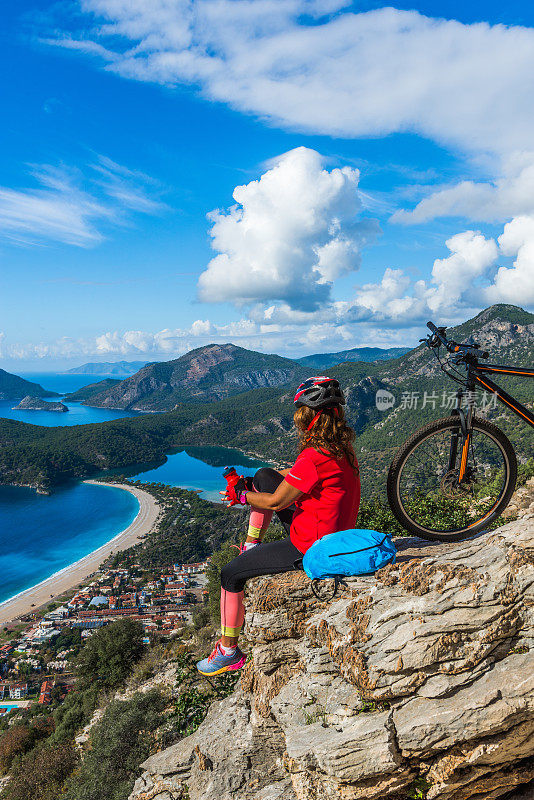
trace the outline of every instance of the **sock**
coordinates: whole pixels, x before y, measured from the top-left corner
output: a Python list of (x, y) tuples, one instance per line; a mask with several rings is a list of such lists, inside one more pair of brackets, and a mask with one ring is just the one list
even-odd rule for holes
[(266, 530), (273, 516), (273, 511), (258, 509), (251, 505), (250, 514), (249, 531), (251, 527), (258, 530)]
[(247, 534), (248, 538), (254, 539), (259, 541), (261, 538), (262, 528), (253, 525), (249, 523)]
[(244, 619), (244, 604), (243, 606), (244, 591), (236, 593), (228, 591), (221, 587), (221, 599), (220, 603), (221, 613), (221, 632), (223, 636), (228, 636), (233, 637), (239, 635)]
[(220, 649), (225, 656), (231, 656), (235, 654), (236, 649), (237, 645), (228, 646), (224, 646), (220, 641), (219, 644)]

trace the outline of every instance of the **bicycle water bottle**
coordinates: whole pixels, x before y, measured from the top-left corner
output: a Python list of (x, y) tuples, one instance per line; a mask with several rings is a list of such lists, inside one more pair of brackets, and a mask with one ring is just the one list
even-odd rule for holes
[[(233, 488), (243, 476), (239, 475), (234, 467), (227, 466), (224, 470), (223, 475), (227, 483), (228, 489)], [(235, 502), (230, 502), (229, 505), (235, 505)]]

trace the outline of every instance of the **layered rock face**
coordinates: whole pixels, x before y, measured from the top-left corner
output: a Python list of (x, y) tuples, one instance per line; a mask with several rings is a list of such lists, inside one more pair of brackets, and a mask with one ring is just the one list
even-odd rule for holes
[(314, 596), (304, 573), (255, 580), (248, 588), (246, 628), (251, 657), (243, 672), (239, 689), (230, 697), (215, 704), (196, 733), (146, 760), (130, 800), (370, 800), (425, 797), (429, 800), (492, 800), (507, 797), (534, 778), (534, 516), (528, 515), (493, 532), (459, 545), (418, 546), (413, 540), (399, 542), (399, 559), (373, 576), (351, 579), (333, 600), (322, 602)]
[(503, 514), (504, 518), (509, 518), (524, 517), (528, 515), (534, 515), (534, 478), (530, 478), (524, 485), (517, 489)]

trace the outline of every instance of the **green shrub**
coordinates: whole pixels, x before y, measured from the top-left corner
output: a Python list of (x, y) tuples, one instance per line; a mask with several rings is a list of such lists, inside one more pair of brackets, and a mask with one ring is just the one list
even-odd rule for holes
[(200, 630), (204, 628), (210, 624), (210, 614), (209, 609), (206, 605), (202, 605), (195, 608), (192, 614), (192, 619), (193, 625), (196, 630)]
[(165, 700), (157, 689), (144, 694), (137, 693), (128, 701), (113, 701), (107, 708), (101, 721), (92, 729), (89, 748), (85, 754), (79, 767), (70, 777), (61, 796), (65, 800), (125, 800), (130, 793), (139, 771), (139, 765), (150, 753), (154, 744), (154, 732), (161, 723)]
[(29, 726), (24, 724), (15, 724), (0, 736), (0, 772), (5, 775), (9, 770), (13, 761), (16, 757), (24, 754), (33, 747), (34, 739)]
[(141, 624), (126, 618), (98, 630), (89, 640), (76, 659), (75, 666), (78, 676), (87, 684), (97, 681), (101, 688), (115, 688), (123, 684), (130, 673), (134, 665), (141, 657), (145, 651), (145, 647), (143, 643), (144, 632)]
[(55, 725), (55, 730), (52, 736), (52, 741), (59, 742), (72, 737), (82, 727), (89, 722), (96, 707), (100, 690), (99, 686), (95, 684), (82, 688), (76, 688), (69, 693), (63, 702), (54, 713)]
[(31, 750), (37, 742), (49, 736), (54, 728), (54, 721), (52, 717), (41, 714), (27, 721), (12, 725), (4, 732), (0, 734), (0, 774), (6, 774), (15, 760)]
[(148, 649), (134, 667), (128, 683), (134, 686), (138, 686), (153, 677), (166, 659), (166, 649), (163, 645), (159, 644)]
[(37, 746), (15, 764), (11, 774), (11, 779), (0, 794), (0, 800), (58, 800), (62, 795), (62, 788), (65, 781), (72, 772), (76, 764), (77, 758), (73, 743), (65, 741), (54, 745), (46, 743)]
[(201, 679), (195, 665), (195, 658), (190, 651), (183, 649), (176, 657), (177, 669), (176, 680), (181, 689), (180, 694), (174, 705), (174, 709), (170, 718), (170, 732), (175, 740), (192, 734), (196, 730), (205, 717), (213, 700), (222, 699), (232, 693), (239, 675), (229, 673), (218, 676), (216, 684)]

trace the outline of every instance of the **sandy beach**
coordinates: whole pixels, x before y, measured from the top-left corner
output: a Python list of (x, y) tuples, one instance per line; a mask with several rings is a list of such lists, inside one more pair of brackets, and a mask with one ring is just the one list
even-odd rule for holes
[(139, 502), (139, 512), (131, 524), (107, 543), (38, 584), (22, 592), (13, 598), (0, 604), (0, 626), (13, 621), (47, 603), (57, 596), (76, 586), (96, 570), (109, 555), (132, 546), (143, 536), (150, 532), (159, 514), (159, 506), (152, 495), (135, 487), (117, 483), (111, 484), (88, 480), (84, 482), (121, 488), (130, 492), (136, 496)]

